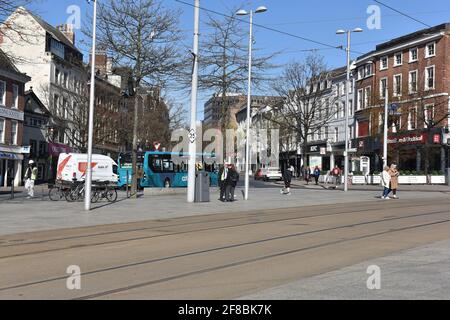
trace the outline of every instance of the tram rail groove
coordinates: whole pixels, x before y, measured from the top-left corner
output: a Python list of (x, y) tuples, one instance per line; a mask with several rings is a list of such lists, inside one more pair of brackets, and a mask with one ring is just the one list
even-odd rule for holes
[[(157, 238), (169, 236), (173, 236), (190, 233), (197, 232), (216, 230), (239, 227), (250, 225), (287, 221), (298, 220), (310, 218), (332, 216), (346, 214), (353, 214), (378, 210), (380, 208), (368, 208), (362, 210), (344, 211), (332, 213), (313, 215), (298, 217), (294, 217), (261, 221), (256, 221), (239, 224), (221, 226), (204, 228), (190, 230), (156, 235), (136, 237), (132, 238), (113, 240), (100, 242), (89, 244), (70, 245), (65, 247), (34, 251), (2, 256), (0, 256), (0, 260), (37, 254), (53, 252), (81, 248), (92, 247), (104, 245)], [(40, 244), (56, 241), (58, 241), (78, 239), (78, 237), (69, 237), (65, 238), (53, 239), (46, 241), (44, 240), (36, 242), (18, 243), (2, 246), (0, 248), (6, 248), (14, 246), (22, 246)], [(153, 230), (153, 228), (162, 229), (163, 226), (143, 228), (145, 230), (121, 230), (111, 234), (130, 232), (135, 232), (147, 230)], [(181, 224), (184, 226), (192, 224), (221, 222), (224, 221), (229, 221), (230, 219), (223, 218), (211, 221), (206, 221), (202, 222)], [(97, 235), (85, 235), (80, 238), (110, 235), (110, 232)], [(389, 207), (393, 209), (402, 209), (411, 207), (411, 205), (407, 205), (409, 206)], [(236, 220), (250, 218), (246, 216), (247, 217), (237, 217), (232, 220)], [(275, 215), (276, 213), (265, 214), (265, 217)], [(171, 225), (174, 226), (182, 226), (180, 225)], [(418, 205), (414, 205), (414, 207), (418, 207)]]
[[(84, 276), (88, 275), (133, 267), (148, 264), (164, 261), (173, 260), (179, 258), (224, 250), (237, 248), (245, 246), (263, 243), (284, 239), (303, 236), (307, 235), (336, 230), (355, 227), (389, 221), (405, 219), (435, 214), (448, 213), (448, 209), (443, 211), (430, 212), (398, 217), (388, 218), (366, 221), (358, 223), (348, 224), (326, 228), (312, 230), (288, 234), (250, 241), (201, 250), (184, 253), (166, 257), (152, 259), (103, 268), (100, 269), (83, 272)], [(66, 279), (68, 275), (64, 275), (51, 278), (4, 287), (0, 288), (0, 292), (15, 289), (52, 282)], [(450, 222), (450, 218), (445, 220), (440, 220), (440, 223)], [(396, 231), (403, 230), (403, 227), (389, 230)], [(429, 223), (426, 223), (419, 226), (424, 226), (429, 225)], [(435, 224), (434, 221), (431, 225)], [(385, 231), (380, 234), (386, 233)], [(330, 242), (332, 245), (334, 242)]]

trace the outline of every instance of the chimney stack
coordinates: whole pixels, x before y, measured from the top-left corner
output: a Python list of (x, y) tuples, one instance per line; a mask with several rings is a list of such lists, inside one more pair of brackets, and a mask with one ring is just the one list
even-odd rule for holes
[(62, 32), (67, 39), (74, 45), (75, 45), (75, 34), (73, 30), (73, 25), (71, 24), (61, 24), (63, 25), (58, 25), (56, 28), (61, 32)]

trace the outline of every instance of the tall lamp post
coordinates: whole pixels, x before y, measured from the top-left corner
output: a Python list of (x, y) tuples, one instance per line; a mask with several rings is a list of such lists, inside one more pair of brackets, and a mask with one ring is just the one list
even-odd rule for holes
[[(249, 184), (249, 164), (250, 146), (249, 142), (250, 138), (250, 130), (251, 114), (250, 110), (251, 106), (251, 80), (252, 58), (252, 52), (253, 30), (252, 26), (253, 20), (253, 10), (247, 11), (241, 9), (236, 12), (236, 15), (241, 16), (248, 15), (250, 16), (249, 29), (249, 38), (248, 61), (248, 79), (247, 102), (247, 108), (246, 131), (246, 143), (245, 166), (245, 191), (244, 196), (245, 200), (248, 200)], [(259, 6), (255, 11), (255, 13), (262, 13), (268, 10), (263, 6)]]
[(194, 29), (193, 52), (192, 50), (193, 58), (192, 80), (191, 95), (190, 125), (189, 138), (189, 144), (188, 149), (189, 153), (188, 172), (188, 179), (187, 202), (194, 202), (195, 198), (195, 174), (196, 152), (196, 116), (197, 98), (198, 76), (198, 53), (199, 31), (199, 18), (200, 0), (195, 0), (194, 19)]
[(347, 61), (347, 66), (346, 89), (346, 97), (345, 110), (344, 115), (345, 113), (345, 146), (344, 157), (345, 161), (344, 166), (344, 192), (348, 191), (348, 175), (349, 169), (348, 171), (349, 160), (348, 151), (349, 139), (348, 135), (349, 129), (349, 120), (348, 116), (349, 110), (349, 100), (350, 78), (350, 52), (351, 32), (360, 32), (364, 31), (360, 28), (354, 28), (356, 29), (346, 31), (341, 29), (336, 31), (336, 34), (347, 34), (347, 45), (346, 49)]
[(91, 69), (90, 92), (89, 110), (88, 131), (88, 146), (87, 165), (85, 187), (85, 192), (84, 207), (86, 211), (90, 211), (91, 201), (91, 193), (92, 171), (91, 162), (92, 164), (92, 156), (93, 134), (93, 125), (94, 109), (95, 87), (95, 63), (96, 41), (96, 24), (97, 4), (97, 0), (92, 0), (94, 4), (93, 13), (93, 23), (92, 46)]

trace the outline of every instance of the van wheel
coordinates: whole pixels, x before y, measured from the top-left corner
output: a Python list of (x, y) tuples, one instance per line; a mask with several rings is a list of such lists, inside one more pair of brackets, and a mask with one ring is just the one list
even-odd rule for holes
[(164, 187), (166, 188), (170, 188), (170, 180), (168, 179), (166, 179), (164, 183)]

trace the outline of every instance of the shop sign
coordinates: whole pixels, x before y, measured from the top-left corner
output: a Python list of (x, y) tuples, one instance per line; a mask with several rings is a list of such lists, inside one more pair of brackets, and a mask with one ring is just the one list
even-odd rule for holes
[(433, 143), (437, 143), (437, 144), (441, 143), (441, 138), (440, 134), (434, 134), (433, 137)]
[(23, 121), (24, 119), (24, 114), (23, 112), (16, 109), (7, 108), (3, 107), (0, 107), (0, 117), (12, 119), (20, 121)]
[(401, 144), (421, 144), (425, 143), (427, 136), (426, 134), (412, 134), (408, 135), (393, 137), (388, 137), (388, 144), (392, 144), (396, 143)]
[(48, 146), (49, 154), (52, 156), (57, 156), (61, 153), (68, 153), (72, 152), (72, 149), (69, 147), (65, 145), (54, 143), (49, 143)]
[(326, 148), (326, 144), (321, 144), (317, 145), (311, 145), (308, 147), (308, 151), (311, 153), (317, 153), (321, 152), (321, 148)]
[(0, 152), (0, 159), (17, 160), (21, 160), (23, 159), (23, 155), (19, 154), (3, 152)]
[(325, 155), (326, 153), (326, 148), (325, 147), (321, 147), (320, 149), (320, 153), (321, 155)]

